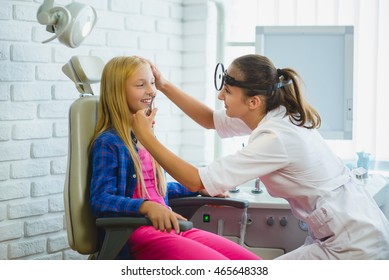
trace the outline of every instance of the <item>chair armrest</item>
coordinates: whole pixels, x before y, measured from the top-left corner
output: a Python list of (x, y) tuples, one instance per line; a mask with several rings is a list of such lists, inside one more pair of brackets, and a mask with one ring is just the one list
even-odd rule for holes
[(248, 200), (243, 200), (230, 198), (208, 197), (199, 196), (195, 197), (189, 197), (177, 198), (169, 200), (169, 206), (176, 212), (180, 214), (190, 220), (195, 213), (200, 207), (205, 205), (222, 206), (228, 206), (243, 209), (248, 208), (249, 204)]
[[(104, 227), (105, 229), (110, 228), (121, 228), (125, 227), (132, 228), (136, 229), (137, 228), (144, 225), (148, 225), (152, 226), (152, 225), (151, 221), (147, 218), (143, 217), (107, 217), (103, 218), (97, 218), (96, 221), (96, 225), (99, 227)], [(186, 231), (192, 228), (193, 226), (192, 222), (188, 221), (179, 220), (178, 223), (179, 222), (180, 231)]]
[[(145, 225), (152, 225), (151, 221), (147, 218), (143, 217), (106, 217), (102, 218), (96, 218), (96, 225), (105, 229), (105, 235), (103, 243), (97, 259), (107, 259), (111, 260), (116, 258), (121, 249), (127, 241), (132, 232), (139, 227)], [(191, 229), (193, 226), (192, 222), (179, 220), (180, 231), (185, 231)]]

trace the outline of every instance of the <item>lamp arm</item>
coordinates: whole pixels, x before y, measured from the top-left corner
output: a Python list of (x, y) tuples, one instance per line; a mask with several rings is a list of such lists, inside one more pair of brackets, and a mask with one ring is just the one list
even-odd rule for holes
[(37, 15), (38, 22), (43, 25), (50, 25), (55, 24), (56, 19), (50, 11), (50, 9), (52, 9), (54, 4), (54, 0), (45, 0), (43, 4), (38, 8)]
[(51, 41), (55, 39), (64, 33), (70, 23), (71, 19), (71, 15), (69, 11), (66, 9), (62, 7), (55, 7), (51, 9), (50, 9), (48, 13), (53, 18), (55, 18), (55, 21), (50, 24), (54, 25), (55, 31), (55, 35), (52, 37), (42, 42), (42, 43), (46, 43)]

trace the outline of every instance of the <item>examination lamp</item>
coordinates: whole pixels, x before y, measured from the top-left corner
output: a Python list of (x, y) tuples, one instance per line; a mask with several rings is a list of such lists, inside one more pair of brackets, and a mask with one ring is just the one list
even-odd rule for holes
[(104, 67), (104, 63), (102, 59), (98, 57), (94, 56), (73, 56), (62, 68), (63, 73), (71, 79), (75, 83), (76, 87), (81, 94), (81, 95), (88, 94), (92, 94), (93, 96), (93, 91), (91, 87), (91, 84), (100, 82), (102, 72)]
[(55, 34), (54, 36), (42, 42), (45, 43), (49, 42), (57, 38), (60, 42), (69, 47), (74, 48), (78, 47), (82, 42), (91, 32), (97, 20), (97, 13), (92, 7), (79, 3), (72, 3), (63, 7), (53, 7), (54, 3), (54, 0), (45, 0), (43, 4), (39, 8), (37, 12), (37, 18), (39, 23), (46, 26), (47, 31)]

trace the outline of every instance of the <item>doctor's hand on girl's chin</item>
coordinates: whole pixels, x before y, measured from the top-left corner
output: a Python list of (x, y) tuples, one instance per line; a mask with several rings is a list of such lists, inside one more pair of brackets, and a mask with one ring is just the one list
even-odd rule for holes
[(136, 136), (139, 140), (142, 140), (144, 136), (148, 133), (152, 134), (152, 130), (154, 123), (154, 119), (158, 109), (154, 108), (151, 112), (152, 113), (148, 116), (145, 115), (145, 112), (147, 109), (140, 110), (133, 114), (132, 128)]

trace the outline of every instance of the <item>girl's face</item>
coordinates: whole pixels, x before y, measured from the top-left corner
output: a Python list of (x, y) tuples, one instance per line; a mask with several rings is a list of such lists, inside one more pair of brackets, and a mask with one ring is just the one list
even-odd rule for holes
[[(244, 90), (242, 88), (228, 85), (224, 83), (223, 87), (218, 95), (218, 99), (224, 101), (227, 116), (239, 118), (243, 119), (249, 110), (247, 103), (247, 99), (244, 94)], [(242, 80), (241, 76), (235, 68), (231, 65), (227, 70), (228, 75), (237, 80)]]
[(157, 90), (155, 84), (155, 79), (152, 72), (151, 68), (149, 64), (144, 64), (130, 77), (126, 80), (126, 84), (125, 88), (126, 92), (126, 98), (128, 107), (131, 113), (135, 113), (139, 110), (144, 109), (148, 107), (152, 99), (152, 97), (156, 95)]

